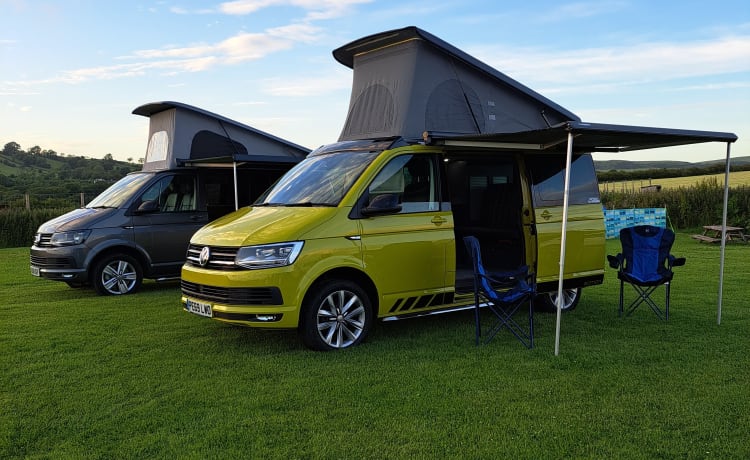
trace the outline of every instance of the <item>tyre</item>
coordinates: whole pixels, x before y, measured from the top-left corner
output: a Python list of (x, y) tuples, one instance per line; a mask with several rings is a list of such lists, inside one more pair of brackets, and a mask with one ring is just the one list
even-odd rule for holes
[(136, 291), (140, 287), (142, 280), (142, 269), (139, 262), (134, 258), (125, 254), (112, 254), (101, 259), (95, 266), (92, 275), (92, 284), (99, 295), (119, 295), (130, 294)]
[(347, 280), (331, 280), (314, 287), (314, 291), (305, 301), (301, 312), (299, 333), (305, 346), (311, 349), (321, 351), (327, 351), (347, 348), (361, 343), (369, 334), (374, 318), (370, 299), (366, 292), (355, 283)]
[[(535, 298), (535, 305), (539, 311), (552, 312), (556, 311), (557, 307), (557, 291), (540, 294)], [(575, 309), (581, 297), (581, 288), (574, 288), (570, 289), (563, 289), (563, 302), (561, 308), (562, 312), (571, 311)]]

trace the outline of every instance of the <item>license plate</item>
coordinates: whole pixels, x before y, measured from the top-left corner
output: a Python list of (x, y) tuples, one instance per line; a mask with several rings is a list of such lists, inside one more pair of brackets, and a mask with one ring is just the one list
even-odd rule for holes
[(40, 276), (40, 271), (39, 267), (34, 266), (30, 266), (30, 270), (32, 275), (37, 277)]
[(186, 302), (186, 306), (188, 311), (197, 315), (207, 317), (212, 317), (212, 308), (211, 304), (194, 300), (187, 297)]

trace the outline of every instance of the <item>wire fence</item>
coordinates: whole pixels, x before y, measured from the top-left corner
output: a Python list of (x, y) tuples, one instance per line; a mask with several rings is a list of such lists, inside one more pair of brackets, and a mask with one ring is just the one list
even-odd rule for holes
[(30, 210), (34, 209), (67, 208), (75, 208), (82, 207), (96, 196), (90, 193), (78, 192), (80, 193), (54, 194), (0, 194), (0, 210), (10, 210), (21, 209)]

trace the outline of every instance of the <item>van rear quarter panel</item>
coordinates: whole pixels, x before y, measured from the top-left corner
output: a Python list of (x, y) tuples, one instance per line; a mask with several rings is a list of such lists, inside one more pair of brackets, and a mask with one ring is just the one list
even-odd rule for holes
[[(588, 205), (573, 205), (569, 207), (566, 244), (566, 254), (564, 280), (604, 274), (605, 260), (605, 234), (604, 219), (601, 204), (592, 204)], [(563, 210), (562, 206), (535, 208), (535, 217), (537, 233), (538, 255), (537, 282), (542, 283), (558, 280)]]

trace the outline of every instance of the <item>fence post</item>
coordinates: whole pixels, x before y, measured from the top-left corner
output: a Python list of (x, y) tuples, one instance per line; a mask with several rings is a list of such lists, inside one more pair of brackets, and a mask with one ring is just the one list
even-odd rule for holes
[(28, 193), (25, 193), (24, 195), (25, 203), (25, 207), (28, 212), (30, 209), (30, 197)]
[(85, 194), (86, 193), (82, 192), (80, 194), (80, 207), (84, 207), (85, 205)]

